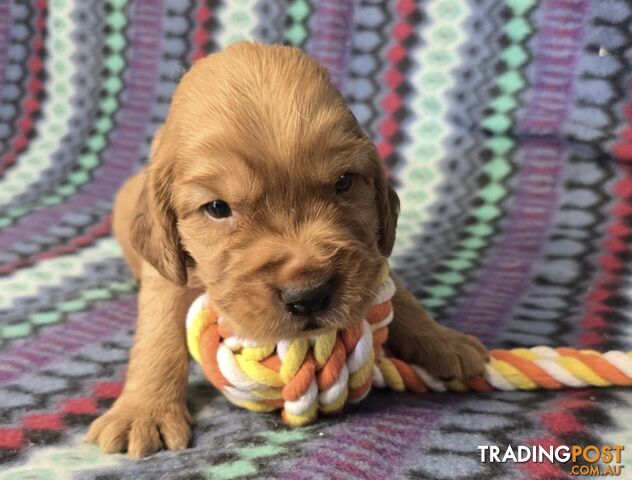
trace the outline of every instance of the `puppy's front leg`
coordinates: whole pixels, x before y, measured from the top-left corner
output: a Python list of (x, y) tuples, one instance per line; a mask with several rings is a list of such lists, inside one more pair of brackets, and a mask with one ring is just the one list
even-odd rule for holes
[(162, 277), (152, 266), (144, 263), (139, 296), (139, 314), (134, 346), (131, 350), (126, 382), (122, 393), (109, 411), (93, 422), (87, 436), (87, 440), (98, 444), (104, 452), (111, 453), (127, 450), (131, 456), (141, 457), (154, 453), (163, 446), (170, 449), (186, 449), (190, 437), (192, 418), (186, 407), (186, 392), (188, 377), (188, 356), (185, 337), (185, 314), (195, 295), (191, 290), (174, 285)]
[(388, 345), (396, 356), (408, 362), (422, 366), (433, 375), (445, 380), (458, 379), (466, 379), (483, 373), (484, 365), (488, 358), (488, 352), (476, 338), (442, 326), (435, 322), (419, 303), (415, 297), (399, 282), (395, 280), (397, 289), (393, 298), (394, 318), (389, 328), (389, 334)]

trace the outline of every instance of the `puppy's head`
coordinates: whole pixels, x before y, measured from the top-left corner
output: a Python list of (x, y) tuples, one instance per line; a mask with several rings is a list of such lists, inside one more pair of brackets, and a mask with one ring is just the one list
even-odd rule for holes
[(374, 145), (365, 136), (324, 69), (296, 48), (241, 43), (197, 62), (183, 78), (176, 90), (167, 120), (154, 143), (152, 156), (132, 235), (137, 250), (166, 277), (177, 283), (201, 282), (235, 333), (260, 340), (272, 340), (323, 327), (342, 327), (364, 313), (375, 289), (378, 272), (393, 246), (398, 208), (398, 197), (388, 185)]

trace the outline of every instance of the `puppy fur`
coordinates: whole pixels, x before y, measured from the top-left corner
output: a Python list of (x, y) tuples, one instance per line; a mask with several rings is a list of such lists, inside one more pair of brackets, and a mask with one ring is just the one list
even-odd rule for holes
[[(106, 452), (128, 451), (134, 458), (148, 455), (162, 448), (185, 449), (190, 437), (192, 420), (186, 405), (188, 366), (184, 321), (187, 308), (195, 297), (206, 290), (235, 333), (261, 340), (274, 340), (303, 333), (306, 328), (343, 327), (364, 312), (376, 286), (377, 273), (394, 244), (399, 201), (386, 179), (374, 145), (366, 138), (338, 91), (331, 84), (326, 70), (298, 49), (241, 42), (196, 62), (176, 89), (167, 120), (155, 136), (149, 166), (127, 182), (116, 196), (113, 227), (131, 270), (140, 283), (138, 323), (124, 390), (110, 410), (92, 424), (87, 438)], [(476, 339), (436, 324), (407, 290), (398, 282), (394, 302), (395, 318), (390, 330), (389, 346), (400, 358), (420, 364), (442, 378), (465, 378), (481, 373), (488, 354)], [(332, 286), (331, 303), (325, 311), (313, 316), (292, 316), (278, 296), (283, 289), (306, 289), (326, 281)], [(230, 206), (232, 215), (214, 219), (204, 207), (213, 200), (223, 200)], [(335, 185), (343, 174), (353, 181), (347, 190), (337, 191)]]

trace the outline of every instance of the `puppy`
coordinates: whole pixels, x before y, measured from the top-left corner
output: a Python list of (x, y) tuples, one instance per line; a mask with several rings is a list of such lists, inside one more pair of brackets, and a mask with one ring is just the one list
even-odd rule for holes
[[(113, 227), (131, 269), (140, 282), (138, 323), (124, 390), (110, 410), (92, 424), (87, 438), (106, 452), (128, 451), (134, 458), (148, 455), (162, 448), (185, 449), (190, 437), (192, 419), (186, 407), (188, 364), (184, 322), (186, 312), (193, 299), (206, 289), (235, 334), (266, 341), (298, 335), (306, 331), (327, 327), (342, 328), (365, 312), (375, 290), (379, 268), (393, 248), (399, 203), (396, 193), (388, 185), (374, 145), (368, 140), (323, 68), (298, 49), (241, 42), (195, 63), (176, 89), (167, 119), (154, 139), (149, 166), (123, 186), (115, 201)], [(465, 378), (482, 373), (487, 354), (478, 340), (436, 324), (400, 283), (393, 300), (395, 317), (390, 329), (389, 346), (400, 358), (417, 363), (442, 378)]]

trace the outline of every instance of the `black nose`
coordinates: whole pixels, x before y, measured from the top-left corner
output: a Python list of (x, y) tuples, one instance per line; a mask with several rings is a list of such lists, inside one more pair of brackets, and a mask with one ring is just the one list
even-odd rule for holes
[(295, 315), (309, 315), (325, 309), (329, 305), (331, 293), (331, 282), (324, 282), (315, 287), (307, 289), (282, 289), (280, 293), (281, 298), (289, 312)]

